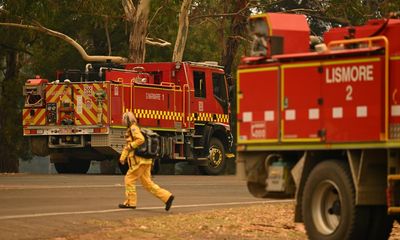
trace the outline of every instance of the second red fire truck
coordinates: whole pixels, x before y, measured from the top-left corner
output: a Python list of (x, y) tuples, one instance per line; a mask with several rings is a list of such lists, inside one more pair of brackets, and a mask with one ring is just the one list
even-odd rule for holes
[(50, 81), (38, 77), (27, 81), (24, 87), (25, 106), (23, 110), (23, 119), (24, 135), (30, 137), (33, 153), (41, 156), (50, 155), (50, 159), (59, 173), (87, 173), (91, 160), (103, 161), (117, 158), (125, 142), (124, 137), (126, 126), (122, 125), (121, 119), (124, 112), (131, 111), (136, 115), (139, 125), (156, 131), (161, 137), (160, 155), (155, 161), (156, 166), (160, 162), (171, 162), (188, 161), (198, 165), (203, 173), (214, 175), (223, 173), (231, 153), (232, 137), (229, 122), (230, 107), (228, 95), (228, 88), (223, 69), (212, 62), (198, 63), (193, 62), (129, 64), (104, 63), (87, 63), (85, 70), (67, 70), (58, 74), (57, 79)]

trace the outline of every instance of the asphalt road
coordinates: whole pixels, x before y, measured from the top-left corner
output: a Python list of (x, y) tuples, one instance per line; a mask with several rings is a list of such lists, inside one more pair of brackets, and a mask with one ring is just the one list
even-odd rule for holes
[(87, 175), (39, 175), (19, 174), (11, 175), (0, 175), (0, 239), (42, 239), (60, 237), (73, 233), (96, 231), (96, 227), (91, 223), (97, 220), (104, 221), (111, 221), (120, 224), (125, 218), (152, 216), (160, 214), (174, 214), (240, 206), (260, 203), (268, 200), (254, 198), (248, 193), (244, 182), (239, 180), (234, 176), (155, 176), (154, 181), (161, 186), (172, 192), (176, 197), (170, 212), (165, 212), (163, 203), (138, 185), (138, 208), (134, 210), (130, 209), (118, 209), (117, 205), (123, 201), (124, 195), (123, 176)]

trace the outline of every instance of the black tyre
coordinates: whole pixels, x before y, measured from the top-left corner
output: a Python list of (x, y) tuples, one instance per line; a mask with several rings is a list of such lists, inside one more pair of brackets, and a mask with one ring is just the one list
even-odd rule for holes
[(71, 173), (80, 174), (86, 174), (88, 171), (89, 170), (91, 161), (90, 160), (74, 159), (70, 161), (70, 168)]
[(332, 160), (319, 163), (311, 172), (306, 182), (303, 194), (302, 203), (302, 211), (305, 228), (310, 239), (326, 240), (347, 239), (366, 239), (368, 233), (366, 229), (368, 226), (368, 221), (369, 217), (368, 208), (364, 207), (357, 207), (355, 204), (355, 191), (349, 169), (345, 162)]
[(45, 157), (43, 156), (48, 156), (50, 153), (48, 146), (48, 137), (44, 136), (40, 136), (36, 137), (30, 137), (31, 150), (34, 155), (40, 156)]
[(54, 166), (57, 172), (57, 173), (62, 174), (70, 173), (70, 171), (69, 164), (66, 162), (58, 162), (54, 163)]
[(67, 162), (62, 162), (54, 163), (55, 168), (58, 173), (67, 174), (86, 174), (88, 171), (90, 167), (90, 160), (75, 159), (71, 159)]
[(206, 166), (201, 166), (200, 169), (203, 174), (212, 175), (219, 175), (224, 173), (226, 166), (226, 162), (225, 149), (222, 143), (219, 139), (215, 138), (212, 138), (210, 142), (209, 154), (207, 164)]

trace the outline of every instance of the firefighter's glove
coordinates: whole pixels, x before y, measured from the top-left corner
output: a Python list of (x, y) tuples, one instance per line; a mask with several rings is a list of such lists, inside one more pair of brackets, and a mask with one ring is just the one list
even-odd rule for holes
[(125, 146), (122, 152), (119, 160), (122, 165), (124, 165), (129, 154), (129, 149), (126, 147)]

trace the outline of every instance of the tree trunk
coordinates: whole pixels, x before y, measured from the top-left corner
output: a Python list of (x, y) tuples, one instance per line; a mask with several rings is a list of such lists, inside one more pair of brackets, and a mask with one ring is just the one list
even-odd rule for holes
[[(249, 11), (250, 10), (245, 10), (246, 12), (243, 12), (232, 17), (230, 25), (230, 35), (227, 37), (222, 54), (222, 66), (224, 66), (226, 74), (232, 75), (232, 65), (237, 53), (240, 43), (240, 37), (246, 34), (246, 30), (247, 18), (245, 13)], [(229, 5), (233, 6), (230, 12), (238, 12), (245, 8), (249, 0), (239, 0), (235, 1), (231, 0)], [(230, 84), (234, 84), (231, 81)]]
[(3, 82), (1, 80), (2, 95), (0, 103), (0, 150), (1, 154), (0, 161), (0, 172), (18, 172), (19, 168), (19, 164), (17, 139), (21, 135), (20, 128), (15, 126), (22, 123), (17, 120), (21, 120), (18, 114), (21, 115), (17, 108), (17, 104), (12, 103), (18, 95), (14, 93), (19, 91), (15, 88), (19, 84), (15, 84), (18, 76), (18, 72), (19, 68), (18, 63), (18, 53), (14, 51), (6, 52), (6, 57), (5, 61), (6, 65), (6, 69)]
[(128, 20), (132, 25), (129, 40), (129, 58), (131, 62), (138, 63), (143, 63), (145, 59), (145, 54), (146, 50), (145, 47), (147, 34), (148, 20), (150, 8), (150, 0), (140, 0), (136, 7), (131, 0), (123, 0), (123, 4), (126, 16)]
[(231, 18), (228, 35), (226, 33), (226, 40), (223, 45), (223, 48), (221, 60), (221, 65), (224, 66), (225, 72), (227, 75), (229, 90), (231, 109), (230, 123), (232, 131), (234, 141), (234, 145), (236, 145), (237, 134), (236, 121), (236, 99), (235, 95), (236, 89), (236, 85), (233, 79), (232, 66), (236, 57), (238, 49), (240, 45), (240, 38), (246, 34), (247, 30), (246, 26), (247, 24), (247, 17), (250, 13), (248, 9), (245, 9), (248, 4), (249, 0), (230, 0), (225, 4), (229, 5), (223, 10), (236, 13), (239, 13)]
[(178, 32), (177, 36), (173, 53), (172, 61), (175, 62), (181, 62), (183, 59), (183, 55), (185, 48), (188, 33), (189, 27), (189, 13), (190, 7), (192, 0), (183, 0), (181, 7), (179, 18), (179, 23)]

